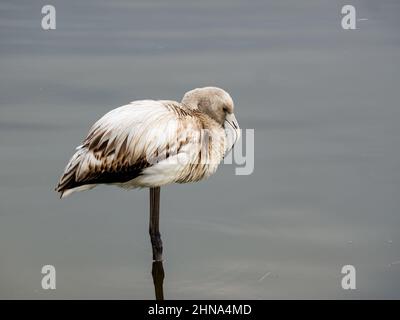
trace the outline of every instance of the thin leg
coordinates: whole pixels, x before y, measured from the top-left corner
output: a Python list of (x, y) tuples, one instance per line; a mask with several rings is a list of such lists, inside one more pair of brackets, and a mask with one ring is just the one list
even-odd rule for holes
[(162, 252), (163, 250), (161, 238), (159, 230), (159, 216), (160, 194), (160, 187), (150, 188), (150, 211), (149, 232), (152, 244), (153, 258), (154, 261), (162, 261)]
[(155, 291), (155, 296), (156, 300), (164, 300), (163, 287), (164, 274), (163, 263), (162, 261), (153, 261), (152, 266), (152, 274)]

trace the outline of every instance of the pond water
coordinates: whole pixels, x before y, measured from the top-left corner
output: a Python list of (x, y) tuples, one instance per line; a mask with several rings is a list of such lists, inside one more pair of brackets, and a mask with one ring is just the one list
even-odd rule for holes
[[(171, 299), (192, 299), (400, 298), (400, 174), (399, 165), (400, 147), (400, 89), (400, 3), (396, 1), (354, 1), (357, 11), (357, 30), (342, 30), (340, 22), (342, 1), (203, 1), (199, 2), (175, 1), (52, 1), (57, 13), (57, 30), (41, 30), (41, 1), (0, 2), (0, 298), (46, 299), (67, 298), (153, 299), (154, 293), (151, 271), (151, 248), (148, 236), (148, 190), (127, 191), (111, 187), (101, 187), (60, 200), (53, 190), (67, 161), (94, 121), (111, 109), (133, 100), (146, 98), (179, 100), (186, 91), (199, 86), (214, 85), (227, 89), (235, 101), (237, 118), (241, 127), (255, 130), (254, 172), (250, 175), (235, 176), (235, 165), (222, 165), (212, 178), (196, 184), (167, 186), (161, 190), (161, 231), (164, 243), (165, 297)], [(342, 290), (341, 271), (343, 265), (354, 265), (357, 273), (357, 290)], [(43, 290), (41, 268), (48, 264), (56, 266), (57, 290)]]

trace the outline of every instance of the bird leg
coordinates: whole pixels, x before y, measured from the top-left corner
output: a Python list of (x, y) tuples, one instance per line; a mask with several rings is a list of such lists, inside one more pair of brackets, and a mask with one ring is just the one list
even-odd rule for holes
[(150, 189), (150, 212), (149, 231), (151, 242), (152, 243), (153, 259), (155, 261), (162, 261), (162, 253), (163, 249), (162, 245), (161, 236), (159, 230), (159, 216), (160, 194), (160, 187), (154, 187)]
[(163, 287), (164, 274), (163, 263), (162, 261), (153, 261), (152, 266), (152, 274), (155, 292), (155, 296), (156, 300), (164, 300)]

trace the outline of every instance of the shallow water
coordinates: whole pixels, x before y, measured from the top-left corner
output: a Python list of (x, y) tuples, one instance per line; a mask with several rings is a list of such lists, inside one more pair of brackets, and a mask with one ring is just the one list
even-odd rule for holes
[[(190, 4), (182, 1), (134, 1), (92, 1), (80, 2), (52, 1), (57, 11), (57, 30), (44, 32), (40, 27), (41, 1), (0, 2), (0, 298), (129, 298), (150, 299), (154, 297), (151, 275), (151, 249), (148, 237), (148, 195), (146, 190), (126, 191), (111, 187), (101, 187), (60, 200), (53, 189), (67, 161), (94, 121), (107, 111), (132, 100), (144, 98), (180, 99), (186, 90), (205, 85), (215, 85), (225, 88), (235, 99), (237, 117), (242, 128), (255, 128), (255, 170), (251, 176), (235, 176), (234, 165), (223, 165), (212, 179), (198, 184), (169, 186), (161, 190), (161, 228), (164, 244), (165, 298), (241, 298), (245, 299), (306, 298), (400, 298), (400, 272), (399, 159), (400, 3), (396, 1), (356, 1), (357, 18), (368, 18), (357, 23), (358, 30), (346, 31), (340, 28), (341, 1), (225, 1)], [(57, 273), (57, 290), (44, 291), (41, 287), (41, 267), (47, 264), (55, 265)], [(341, 267), (349, 263), (357, 269), (357, 290), (341, 289)]]

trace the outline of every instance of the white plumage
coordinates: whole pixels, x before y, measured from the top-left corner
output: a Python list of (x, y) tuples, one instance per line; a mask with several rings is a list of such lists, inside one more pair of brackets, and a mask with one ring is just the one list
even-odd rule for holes
[[(114, 184), (125, 188), (146, 187), (157, 187), (171, 183), (183, 183), (197, 181), (208, 177), (215, 172), (225, 153), (229, 150), (239, 137), (239, 128), (233, 113), (233, 102), (229, 94), (219, 88), (208, 87), (193, 90), (185, 94), (182, 103), (166, 100), (147, 100), (135, 101), (110, 111), (93, 125), (86, 138), (69, 161), (56, 189), (64, 197), (74, 192), (91, 189), (99, 184)], [(234, 139), (228, 139), (232, 134)]]

